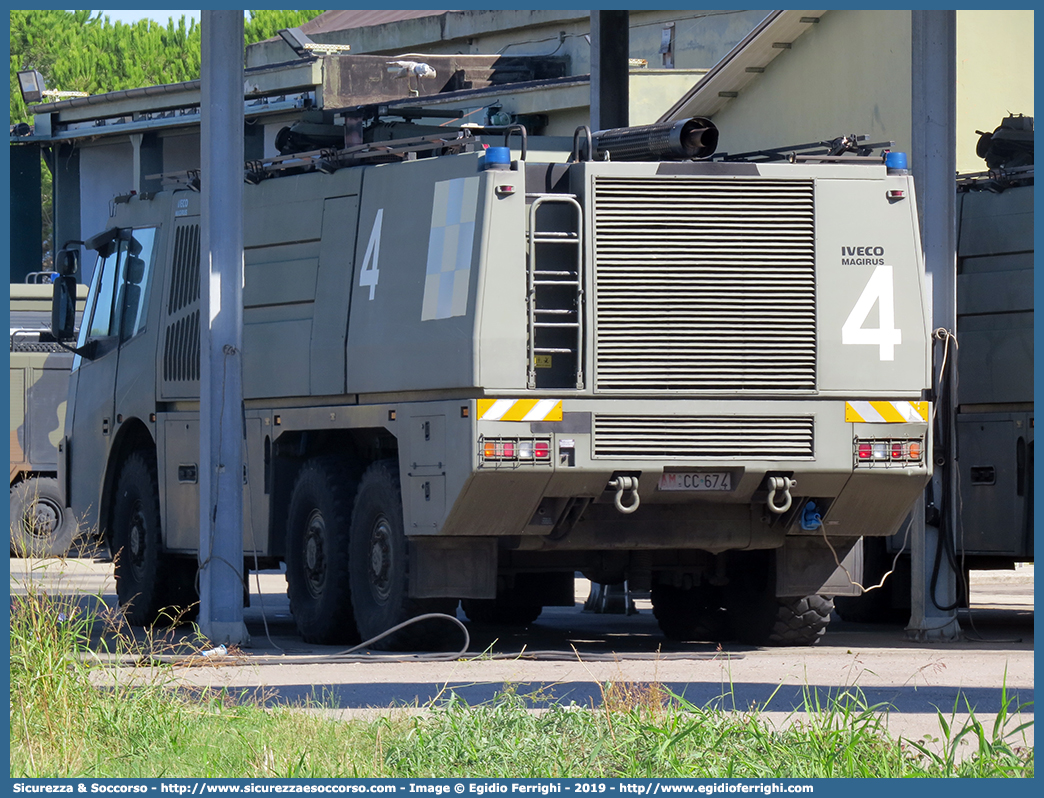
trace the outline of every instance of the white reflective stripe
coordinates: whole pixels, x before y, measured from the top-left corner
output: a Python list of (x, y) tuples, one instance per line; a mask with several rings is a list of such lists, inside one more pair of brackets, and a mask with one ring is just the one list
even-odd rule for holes
[(891, 402), (896, 409), (904, 418), (908, 422), (920, 422), (925, 420), (911, 402)]
[(865, 422), (884, 422), (884, 419), (876, 409), (875, 410), (869, 401), (850, 401), (849, 404), (861, 418)]
[(523, 421), (542, 421), (554, 408), (559, 400), (553, 399), (545, 399), (537, 402), (537, 404), (523, 417)]
[(492, 421), (500, 420), (514, 405), (516, 400), (512, 399), (497, 399), (494, 403), (480, 418)]

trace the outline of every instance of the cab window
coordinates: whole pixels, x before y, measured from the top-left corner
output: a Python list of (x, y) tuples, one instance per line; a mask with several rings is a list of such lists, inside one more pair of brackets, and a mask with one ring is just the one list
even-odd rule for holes
[(118, 329), (121, 342), (129, 339), (143, 330), (147, 316), (147, 296), (156, 228), (143, 228), (134, 230), (132, 239), (126, 245), (120, 261), (118, 282), (119, 288), (115, 305), (118, 312), (116, 324), (110, 327), (110, 334), (116, 334)]
[[(128, 231), (130, 235), (118, 237), (107, 255), (99, 254), (90, 289), (92, 300), (89, 322), (81, 324), (77, 345), (81, 349), (89, 340), (118, 336), (120, 342), (130, 339), (144, 329), (147, 312), (147, 299), (156, 229), (151, 227)], [(74, 360), (73, 369), (81, 365), (78, 355)]]

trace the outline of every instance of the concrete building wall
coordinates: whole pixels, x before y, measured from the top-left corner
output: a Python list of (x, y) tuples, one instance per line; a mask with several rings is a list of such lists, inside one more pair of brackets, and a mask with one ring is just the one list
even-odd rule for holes
[[(80, 234), (85, 239), (105, 229), (109, 219), (110, 201), (116, 196), (126, 194), (135, 188), (133, 173), (133, 150), (129, 140), (121, 142), (80, 148)], [(87, 255), (82, 263), (83, 283), (89, 282), (95, 265), (93, 256)]]
[(910, 11), (829, 11), (793, 44), (793, 48), (780, 54), (758, 78), (713, 117), (720, 134), (718, 152), (736, 152), (822, 140), (850, 134), (867, 134), (872, 141), (895, 140), (897, 149), (910, 149), (911, 106), (910, 72), (911, 58)]
[[(837, 11), (829, 11), (793, 44), (793, 48), (780, 54), (760, 77), (713, 117), (720, 132), (719, 151), (737, 152), (820, 140), (848, 134), (868, 134), (872, 141), (894, 140), (896, 149), (909, 151), (911, 144), (911, 15), (909, 11)], [(993, 131), (1008, 113), (1033, 115), (1034, 78), (1033, 11), (959, 11), (957, 15), (957, 168), (959, 172), (984, 171), (985, 161), (975, 155), (977, 131)]]
[(975, 155), (975, 146), (979, 136), (975, 131), (993, 131), (1008, 114), (1034, 115), (1034, 63), (1033, 10), (982, 11), (959, 11), (957, 15), (957, 172), (973, 172), (986, 170), (985, 162)]
[(198, 169), (200, 165), (200, 135), (198, 129), (191, 132), (187, 132), (176, 135), (165, 136), (162, 141), (163, 149), (163, 172), (177, 172), (192, 169)]
[[(354, 54), (452, 53), (526, 55), (568, 55), (571, 60), (570, 75), (590, 73), (590, 12), (585, 10), (468, 10), (449, 12), (441, 16), (405, 20), (391, 24), (312, 34), (314, 41), (350, 45)], [(714, 65), (766, 15), (765, 10), (684, 10), (654, 11), (632, 10), (630, 14), (630, 58), (647, 59), (650, 69), (663, 66), (660, 50), (662, 33), (665, 23), (674, 22), (674, 69), (705, 69)], [(296, 56), (286, 44), (280, 40), (249, 46), (246, 55), (247, 67), (295, 60)]]

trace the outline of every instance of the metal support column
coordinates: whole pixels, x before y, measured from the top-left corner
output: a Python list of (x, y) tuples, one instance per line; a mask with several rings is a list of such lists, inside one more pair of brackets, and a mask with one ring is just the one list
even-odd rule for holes
[(629, 11), (591, 11), (591, 101), (590, 116), (592, 129), (597, 131), (629, 126)]
[[(944, 329), (956, 335), (956, 186), (956, 11), (912, 11), (912, 143), (911, 162), (917, 198), (929, 294), (932, 298), (932, 329)], [(923, 514), (915, 511), (912, 529), (912, 612), (907, 636), (921, 641), (946, 641), (958, 639), (961, 631), (956, 617), (956, 577), (943, 547), (946, 535), (956, 547), (954, 535), (956, 527), (955, 372), (952, 356), (942, 374), (943, 344), (937, 342), (934, 363), (936, 429), (944, 433), (936, 436), (932, 454), (935, 465), (928, 496), (928, 524)]]
[(203, 634), (214, 643), (245, 644), (249, 639), (243, 619), (244, 574), (243, 539), (244, 470), (243, 465), (244, 427), (242, 392), (242, 315), (243, 247), (242, 210), (244, 146), (243, 79), (243, 11), (202, 11), (201, 138), (201, 256), (201, 289), (203, 321), (201, 325), (200, 492), (200, 624)]
[[(42, 270), (41, 158), (39, 146), (14, 144), (9, 147), (10, 159), (9, 185), (10, 189), (10, 282), (22, 283), (28, 273)], [(52, 246), (52, 253), (58, 249)]]

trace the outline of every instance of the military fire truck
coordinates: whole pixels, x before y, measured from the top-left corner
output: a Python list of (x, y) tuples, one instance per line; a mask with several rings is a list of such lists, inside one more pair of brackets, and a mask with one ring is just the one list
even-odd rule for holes
[[(463, 609), (471, 620), (529, 623), (547, 606), (573, 604), (575, 571), (597, 582), (648, 588), (663, 633), (682, 640), (726, 634), (754, 644), (809, 644), (824, 632), (835, 596), (856, 590), (861, 535), (892, 535), (927, 482), (930, 367), (924, 284), (913, 189), (903, 157), (821, 157), (773, 163), (710, 162), (717, 131), (698, 120), (575, 136), (572, 153), (532, 159), (511, 132), (474, 129), (297, 154), (248, 165), (244, 190), (243, 422), (244, 452), (244, 547), (248, 568), (285, 564), (292, 613), (305, 640), (326, 643), (368, 639), (419, 613)], [(200, 195), (189, 186), (116, 199), (110, 225), (85, 243), (98, 257), (73, 369), (62, 459), (69, 503), (102, 531), (116, 556), (118, 595), (133, 622), (150, 623), (163, 606), (191, 598), (199, 537)], [(446, 630), (421, 622), (381, 642), (388, 647), (428, 647)], [(71, 285), (65, 280), (56, 293), (57, 318)]]
[[(64, 417), (68, 392), (68, 378), (73, 356), (55, 341), (50, 334), (51, 284), (37, 282), (10, 285), (10, 360), (9, 364), (11, 397), (10, 454), (10, 546), (12, 555), (35, 557), (61, 556), (67, 553), (78, 532), (77, 519), (65, 506), (57, 479), (57, 448), (64, 431)], [(80, 312), (87, 294), (84, 286), (79, 286), (77, 307)], [(48, 278), (43, 272), (32, 277)]]

